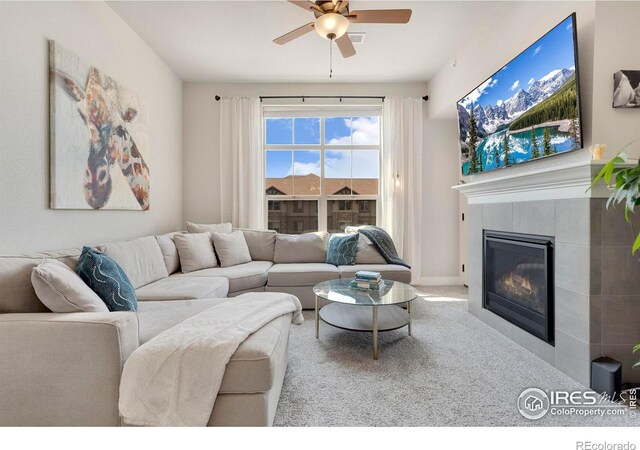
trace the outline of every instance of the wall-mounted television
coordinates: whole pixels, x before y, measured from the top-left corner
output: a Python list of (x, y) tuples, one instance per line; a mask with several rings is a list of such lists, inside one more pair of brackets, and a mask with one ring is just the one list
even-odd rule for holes
[(575, 13), (568, 17), (460, 100), (457, 104), (462, 176), (472, 175), (548, 157), (582, 148), (576, 29)]

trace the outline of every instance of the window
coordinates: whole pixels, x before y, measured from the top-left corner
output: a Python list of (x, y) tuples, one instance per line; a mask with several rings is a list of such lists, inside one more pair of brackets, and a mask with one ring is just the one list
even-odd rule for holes
[(348, 225), (376, 224), (379, 193), (379, 181), (381, 140), (380, 123), (380, 108), (374, 107), (347, 110), (336, 107), (326, 109), (309, 107), (292, 111), (266, 107), (264, 111), (265, 191), (268, 204), (267, 221), (270, 230), (277, 224), (281, 233), (300, 233), (320, 230), (341, 231)]

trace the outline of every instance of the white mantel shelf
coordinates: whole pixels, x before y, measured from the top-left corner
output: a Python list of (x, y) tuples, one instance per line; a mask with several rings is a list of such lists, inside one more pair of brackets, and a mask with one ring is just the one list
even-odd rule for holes
[(594, 189), (589, 190), (593, 177), (603, 168), (604, 162), (582, 161), (559, 166), (541, 168), (522, 173), (518, 173), (494, 176), (488, 174), (480, 176), (481, 179), (451, 187), (466, 196), (469, 204), (494, 203), (521, 201), (549, 200), (575, 198), (607, 198), (611, 193), (603, 183), (599, 183)]

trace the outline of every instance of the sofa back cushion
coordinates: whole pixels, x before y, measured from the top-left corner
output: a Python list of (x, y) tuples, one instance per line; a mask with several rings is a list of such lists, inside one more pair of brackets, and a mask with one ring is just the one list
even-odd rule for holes
[(39, 300), (31, 282), (32, 269), (46, 259), (55, 259), (64, 263), (74, 270), (81, 251), (79, 248), (38, 253), (25, 256), (0, 256), (0, 313), (18, 313), (49, 312), (48, 308)]
[(111, 258), (124, 270), (135, 289), (153, 282), (168, 276), (168, 273), (160, 247), (154, 236), (148, 236), (128, 241), (103, 244), (97, 247), (98, 250)]
[(247, 246), (248, 246), (252, 261), (274, 261), (274, 257), (276, 238), (276, 232), (271, 230), (261, 230), (239, 229), (244, 235)]
[(211, 233), (211, 236), (217, 257), (220, 262), (220, 266), (224, 268), (246, 263), (251, 262), (251, 257), (244, 235), (239, 229), (231, 233)]
[(69, 267), (60, 261), (53, 259), (46, 259), (32, 270), (31, 282), (38, 297), (43, 304), (53, 312), (59, 313), (80, 312), (109, 312), (108, 308), (101, 298)]
[(232, 223), (208, 224), (199, 224), (188, 222), (186, 222), (187, 231), (190, 233), (204, 233), (206, 232), (213, 233), (211, 232), (229, 233), (233, 232)]
[(324, 263), (326, 258), (326, 254), (328, 235), (326, 232), (318, 232), (314, 233), (308, 233), (296, 235), (280, 234), (276, 235), (274, 258), (274, 263)]
[(183, 234), (185, 233), (180, 231), (178, 232), (173, 232), (155, 236), (161, 251), (168, 274), (172, 274), (180, 270), (180, 261), (177, 249), (174, 240), (174, 236), (177, 234)]
[(180, 259), (181, 270), (183, 274), (203, 269), (212, 268), (218, 266), (210, 233), (195, 233), (179, 234), (174, 236), (174, 241), (176, 245)]

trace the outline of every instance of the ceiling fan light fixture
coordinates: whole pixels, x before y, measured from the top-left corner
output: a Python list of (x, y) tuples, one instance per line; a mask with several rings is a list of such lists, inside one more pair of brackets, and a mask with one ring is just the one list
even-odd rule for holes
[(326, 39), (338, 39), (344, 35), (349, 25), (349, 20), (343, 15), (336, 13), (325, 13), (316, 19), (314, 27), (319, 35)]

